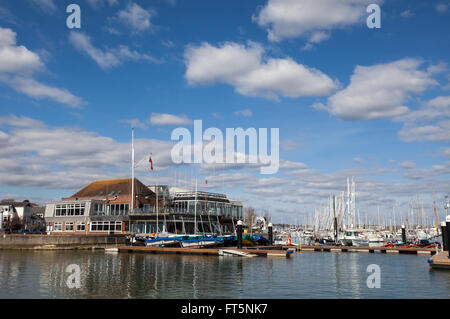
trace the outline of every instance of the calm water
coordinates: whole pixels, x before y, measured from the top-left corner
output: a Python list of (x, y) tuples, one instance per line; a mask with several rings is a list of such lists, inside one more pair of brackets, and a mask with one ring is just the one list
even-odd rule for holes
[[(295, 253), (292, 259), (276, 258), (252, 258), (135, 254), (116, 254), (88, 251), (0, 251), (0, 298), (450, 298), (450, 271), (430, 271), (425, 256), (352, 253)], [(69, 289), (65, 282), (69, 274), (64, 271), (69, 264), (78, 264), (81, 268), (81, 289)], [(369, 264), (378, 264), (381, 268), (381, 288), (369, 289), (366, 284), (367, 274), (366, 269)]]

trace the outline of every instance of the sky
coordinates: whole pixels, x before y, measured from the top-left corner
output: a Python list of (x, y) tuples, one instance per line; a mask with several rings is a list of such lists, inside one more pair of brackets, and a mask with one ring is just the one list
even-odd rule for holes
[[(135, 127), (136, 177), (146, 184), (165, 184), (182, 187), (193, 187), (197, 179), (198, 189), (224, 193), (263, 214), (266, 209), (274, 222), (292, 223), (306, 221), (315, 209), (323, 210), (331, 194), (341, 198), (348, 178), (354, 177), (356, 184), (356, 208), (362, 219), (373, 219), (378, 210), (390, 219), (394, 210), (405, 219), (410, 209), (416, 210), (418, 198), (431, 223), (435, 198), (440, 220), (444, 215), (444, 196), (449, 193), (450, 157), (450, 1), (386, 0), (266, 0), (262, 1), (112, 0), (58, 1), (54, 0), (0, 0), (0, 198), (29, 199), (42, 204), (68, 196), (94, 180), (131, 177), (131, 127)], [(261, 174), (257, 164), (175, 164), (171, 157), (173, 129), (184, 127), (193, 132), (193, 120), (202, 120), (204, 129), (214, 127), (224, 132), (229, 128), (279, 128), (280, 168), (276, 175)], [(81, 10), (81, 28), (68, 29), (66, 7), (72, 3), (78, 4)], [(381, 7), (381, 28), (368, 28), (366, 7), (374, 3)], [(148, 156), (153, 159), (154, 171), (150, 170)]]

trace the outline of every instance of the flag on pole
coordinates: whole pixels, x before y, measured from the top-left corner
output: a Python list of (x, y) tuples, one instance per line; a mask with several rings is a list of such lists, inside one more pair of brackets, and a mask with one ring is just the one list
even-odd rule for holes
[(151, 156), (149, 159), (150, 167), (152, 171), (154, 170), (153, 166), (153, 162)]

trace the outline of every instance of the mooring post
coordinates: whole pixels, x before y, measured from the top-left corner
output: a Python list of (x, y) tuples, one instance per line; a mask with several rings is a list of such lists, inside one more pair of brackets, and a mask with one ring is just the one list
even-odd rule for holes
[(448, 251), (447, 240), (447, 231), (446, 222), (444, 221), (442, 222), (441, 223), (441, 227), (442, 245), (442, 250), (444, 251)]
[(269, 223), (268, 226), (268, 237), (269, 237), (268, 239), (270, 243), (270, 245), (273, 245), (273, 227), (272, 223)]
[(406, 230), (405, 225), (402, 225), (402, 240), (403, 244), (406, 244), (406, 239), (407, 241), (406, 236)]
[(237, 223), (237, 248), (240, 249), (242, 248), (242, 239), (243, 227), (243, 223), (240, 219)]

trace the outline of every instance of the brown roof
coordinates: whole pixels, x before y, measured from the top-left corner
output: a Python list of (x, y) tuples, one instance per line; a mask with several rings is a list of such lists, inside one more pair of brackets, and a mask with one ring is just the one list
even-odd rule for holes
[[(131, 191), (131, 178), (124, 179), (118, 179), (94, 181), (77, 192), (68, 198), (63, 198), (63, 200), (90, 199), (112, 199), (116, 198), (116, 202), (126, 201), (124, 202), (130, 201)], [(135, 188), (135, 195), (139, 198), (141, 202), (145, 202), (145, 196), (154, 196), (154, 193), (138, 180), (134, 178)]]

